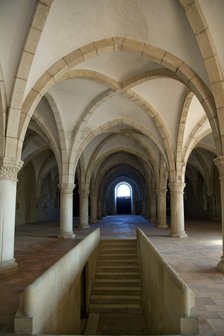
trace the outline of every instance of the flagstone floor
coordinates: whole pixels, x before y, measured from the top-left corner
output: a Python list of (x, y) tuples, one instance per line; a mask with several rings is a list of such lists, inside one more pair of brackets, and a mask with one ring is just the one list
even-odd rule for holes
[(224, 336), (224, 274), (215, 268), (222, 254), (221, 225), (220, 223), (202, 221), (186, 221), (186, 231), (189, 238), (178, 239), (169, 237), (169, 229), (158, 229), (152, 224), (140, 216), (109, 216), (93, 225), (88, 229), (77, 229), (77, 219), (74, 224), (75, 228), (76, 238), (67, 240), (58, 239), (59, 227), (59, 223), (46, 223), (28, 224), (17, 227), (16, 231), (15, 248), (15, 256), (19, 266), (18, 273), (9, 277), (0, 279), (0, 333), (1, 335), (13, 332), (13, 318), (19, 304), (19, 296), (26, 286), (53, 264), (57, 260), (74, 246), (89, 233), (96, 228), (100, 227), (102, 239), (112, 238), (121, 239), (131, 239), (135, 238), (136, 227), (140, 227), (150, 238), (160, 252), (194, 291), (196, 298), (196, 306), (197, 312), (200, 322), (200, 335), (205, 336)]

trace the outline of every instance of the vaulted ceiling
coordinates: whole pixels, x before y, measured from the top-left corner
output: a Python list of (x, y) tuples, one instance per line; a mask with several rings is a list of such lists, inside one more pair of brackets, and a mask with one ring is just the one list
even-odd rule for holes
[[(197, 27), (199, 17), (209, 29), (209, 36), (218, 58), (221, 74), (224, 69), (223, 37), (224, 33), (223, 15), (224, 11), (224, 1), (197, 0), (197, 4), (184, 0), (65, 0), (39, 0), (0, 0), (0, 45), (5, 47), (0, 49), (1, 82), (4, 87), (4, 100), (7, 107), (12, 105), (11, 98), (15, 89), (15, 78), (24, 80), (19, 126), (15, 133), (22, 142), (26, 134), (26, 141), (23, 147), (22, 159), (27, 160), (32, 153), (46, 153), (47, 147), (53, 151), (60, 174), (72, 175), (80, 161), (86, 175), (90, 179), (117, 153), (126, 153), (125, 162), (130, 164), (135, 156), (137, 167), (158, 176), (161, 159), (170, 173), (185, 166), (192, 151), (195, 147), (215, 153), (222, 148), (220, 133), (220, 126), (217, 121), (211, 76), (208, 61), (204, 59), (206, 51)], [(197, 5), (198, 14), (191, 9)]]

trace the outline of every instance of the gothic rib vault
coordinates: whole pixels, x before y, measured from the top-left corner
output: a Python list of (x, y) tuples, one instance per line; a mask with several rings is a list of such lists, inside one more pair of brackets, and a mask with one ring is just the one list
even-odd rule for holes
[[(171, 216), (171, 234), (175, 237), (185, 237), (184, 220), (184, 209), (186, 215), (224, 221), (221, 214), (224, 204), (223, 189), (223, 132), (224, 93), (223, 84), (224, 56), (222, 45), (224, 2), (220, 0), (162, 0), (158, 1), (138, 0), (28, 0), (0, 0), (0, 153), (1, 157), (0, 184), (0, 273), (17, 268), (14, 258), (14, 229), (16, 224), (60, 218), (60, 235), (65, 238), (73, 237), (73, 215), (80, 215), (80, 226), (87, 227), (105, 214), (113, 214), (115, 210), (112, 203), (115, 184), (123, 180), (131, 184), (133, 189), (135, 206), (133, 211), (144, 215), (160, 227), (167, 227), (166, 214)], [(220, 174), (220, 194), (217, 166)]]

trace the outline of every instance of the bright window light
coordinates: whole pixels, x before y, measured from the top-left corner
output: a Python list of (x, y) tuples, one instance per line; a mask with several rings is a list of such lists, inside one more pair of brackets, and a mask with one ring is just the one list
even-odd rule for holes
[(126, 184), (122, 184), (118, 186), (117, 191), (117, 197), (129, 197), (131, 196), (131, 192), (130, 187)]

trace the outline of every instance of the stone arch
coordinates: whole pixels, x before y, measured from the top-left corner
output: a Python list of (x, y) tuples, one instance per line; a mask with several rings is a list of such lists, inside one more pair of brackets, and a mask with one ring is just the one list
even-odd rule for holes
[[(170, 140), (164, 124), (162, 120), (156, 110), (145, 100), (140, 96), (130, 90), (126, 91), (125, 89), (117, 88), (120, 87), (120, 84), (114, 81), (112, 87), (110, 82), (108, 82), (108, 77), (103, 76), (103, 84), (109, 85), (109, 89), (105, 92), (96, 97), (84, 111), (80, 120), (77, 126), (73, 136), (73, 143), (80, 142), (79, 138), (84, 130), (89, 119), (96, 109), (108, 99), (117, 94), (125, 96), (136, 104), (151, 117), (153, 118), (155, 122), (159, 132), (164, 141), (167, 153), (171, 153), (170, 154), (168, 162), (173, 162), (174, 160), (172, 152)], [(69, 78), (85, 78), (92, 79), (102, 82), (101, 74), (100, 73), (87, 70), (84, 71), (72, 71), (72, 74), (70, 74)], [(158, 148), (160, 143), (157, 143)]]
[(176, 158), (177, 166), (177, 170), (181, 172), (182, 168), (183, 157), (183, 149), (184, 131), (188, 114), (190, 105), (194, 96), (195, 95), (191, 92), (187, 94), (187, 95), (184, 102), (180, 119), (178, 133), (177, 151)]
[[(33, 118), (37, 124), (38, 125), (39, 125), (41, 129), (44, 129), (44, 133), (49, 141), (50, 147), (53, 152), (55, 156), (59, 172), (61, 172), (61, 157), (60, 153), (58, 149), (58, 147), (54, 140), (53, 136), (52, 136), (50, 131), (46, 124), (43, 122), (42, 122), (41, 118), (36, 118), (34, 115)], [(38, 131), (33, 127), (30, 128), (33, 129), (38, 133)], [(40, 136), (42, 135), (40, 132)]]
[(143, 157), (139, 152), (132, 149), (122, 148), (124, 147), (120, 147), (115, 149), (114, 149), (107, 152), (96, 160), (94, 163), (94, 165), (89, 167), (89, 170), (87, 170), (87, 179), (88, 183), (90, 183), (92, 176), (93, 170), (94, 172), (94, 167), (98, 165), (99, 164), (101, 165), (105, 160), (113, 154), (118, 152), (119, 151), (132, 154), (138, 157), (144, 161), (147, 167), (148, 165), (150, 170), (150, 168), (151, 168), (156, 177), (156, 181), (158, 181), (159, 177), (158, 167), (157, 166), (155, 161), (151, 161), (152, 165), (152, 167), (149, 163), (149, 162), (146, 157)]
[[(74, 169), (76, 165), (79, 157), (75, 157), (77, 153), (82, 153), (84, 149), (87, 145), (89, 143), (98, 135), (104, 133), (112, 132), (116, 130), (112, 130), (113, 126), (116, 126), (120, 124), (128, 126), (130, 126), (136, 130), (140, 131), (139, 132), (147, 137), (149, 137), (148, 130), (142, 127), (142, 126), (135, 122), (131, 121), (127, 119), (116, 119), (114, 120), (104, 124), (96, 129), (90, 133), (88, 137), (86, 137), (84, 142), (76, 149), (76, 151), (73, 150), (72, 155), (70, 159), (71, 162), (74, 162)], [(173, 162), (173, 157), (171, 152), (171, 160), (172, 158), (171, 165)]]
[(49, 147), (47, 144), (46, 146), (42, 146), (42, 147), (36, 150), (26, 157), (24, 161), (23, 168), (36, 157), (40, 155), (42, 153), (46, 151), (49, 151)]
[[(189, 2), (188, 1), (180, 0), (193, 31), (195, 36), (203, 58), (205, 66), (207, 71), (217, 110), (217, 114), (219, 125), (222, 125), (224, 106), (224, 95), (223, 74), (222, 70), (220, 66), (218, 57), (212, 39), (209, 27), (203, 14), (203, 11), (200, 5), (199, 1), (193, 0)], [(222, 137), (223, 139), (224, 129), (220, 128), (221, 136), (222, 147), (224, 147)], [(219, 150), (218, 151), (218, 155), (220, 155)]]
[(210, 129), (206, 130), (196, 137), (195, 136), (197, 132), (199, 127), (200, 127), (205, 123), (207, 122), (207, 118), (205, 117), (201, 120), (200, 124), (197, 125), (192, 132), (188, 142), (186, 144), (184, 149), (183, 158), (183, 162), (185, 163), (185, 167), (187, 162), (187, 161), (192, 151), (196, 146), (203, 138), (209, 134), (211, 134), (211, 130)]
[[(190, 67), (177, 57), (166, 51), (151, 45), (125, 38), (113, 37), (91, 43), (72, 52), (58, 61), (47, 70), (36, 83), (28, 94), (23, 103), (22, 112), (24, 116), (23, 120), (21, 120), (19, 139), (23, 140), (24, 134), (28, 124), (27, 120), (31, 117), (34, 110), (37, 104), (41, 98), (47, 91), (51, 87), (62, 78), (66, 79), (65, 73), (70, 71), (74, 65), (78, 64), (90, 57), (95, 57), (104, 52), (110, 52), (116, 50), (138, 54), (140, 56), (146, 57), (158, 64), (160, 64), (177, 74), (177, 75), (190, 90), (192, 90), (199, 100), (204, 108), (210, 122), (214, 135), (218, 152), (222, 154), (222, 148), (220, 142), (219, 129), (216, 116), (216, 112), (212, 94), (200, 78)], [(66, 77), (69, 78), (69, 73)]]
[[(96, 177), (95, 186), (95, 191), (96, 189), (98, 195), (98, 199), (105, 200), (103, 196), (106, 191), (111, 184), (116, 184), (113, 176), (109, 176), (111, 172), (119, 166), (124, 164), (123, 160), (119, 159), (106, 165), (104, 168), (99, 171)], [(147, 174), (142, 174), (142, 172), (137, 169), (136, 170), (136, 165), (132, 162), (126, 162), (125, 165), (129, 166), (133, 171), (131, 172), (135, 171), (135, 174), (138, 178), (138, 182), (141, 182), (140, 186), (142, 190), (148, 185), (147, 183), (143, 183), (143, 181), (147, 181)], [(120, 177), (121, 180), (128, 179), (134, 181), (137, 188), (136, 180), (131, 177), (132, 176), (127, 176), (122, 178)], [(116, 181), (118, 178), (117, 176)], [(102, 202), (105, 203), (104, 201)]]
[(65, 141), (66, 143), (65, 137), (64, 130), (63, 130), (61, 117), (56, 103), (54, 97), (52, 93), (46, 93), (45, 96), (50, 106), (54, 116), (56, 122), (57, 128), (58, 131), (60, 128), (60, 132), (58, 132), (60, 141), (61, 149), (61, 156), (62, 162), (65, 162), (67, 160), (67, 156), (65, 150), (66, 146), (65, 145)]
[[(29, 115), (24, 115), (22, 109), (24, 94), (27, 81), (28, 77), (31, 67), (42, 32), (48, 16), (50, 9), (51, 4), (54, 0), (49, 0), (44, 2), (40, 0), (37, 0), (32, 21), (30, 24), (30, 28), (27, 33), (23, 48), (21, 55), (17, 72), (15, 78), (11, 101), (9, 106), (8, 119), (6, 130), (6, 142), (5, 155), (10, 157), (12, 154), (10, 150), (10, 138), (17, 139), (17, 134), (20, 134), (21, 130), (21, 124), (25, 121), (27, 130), (29, 119)], [(17, 153), (15, 153), (16, 157), (20, 159), (21, 153), (21, 148), (17, 148)], [(22, 138), (19, 136), (21, 143), (23, 141), (25, 134)]]

